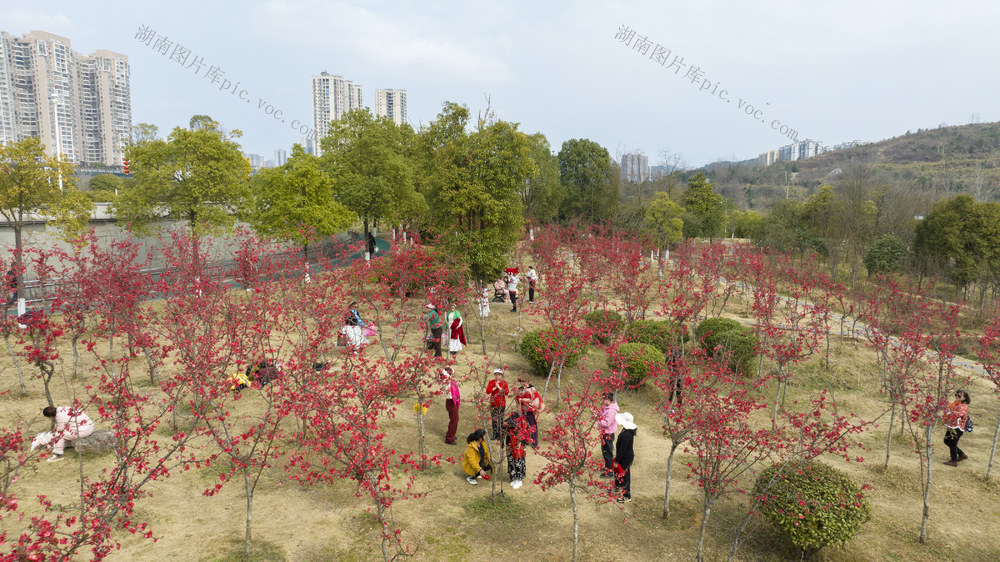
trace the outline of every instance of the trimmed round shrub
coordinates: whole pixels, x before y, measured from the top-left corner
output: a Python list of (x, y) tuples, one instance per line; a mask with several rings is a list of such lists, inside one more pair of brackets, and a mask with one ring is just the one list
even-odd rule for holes
[[(549, 359), (553, 354), (552, 350), (555, 346), (550, 343), (561, 337), (562, 328), (547, 328), (528, 332), (523, 336), (520, 347), (520, 352), (528, 361), (534, 373), (539, 376), (548, 376), (552, 364)], [(569, 342), (564, 367), (573, 367), (584, 353), (586, 347), (580, 338), (572, 337)], [(555, 334), (556, 338), (543, 339), (543, 333)]]
[(743, 327), (738, 321), (732, 319), (720, 317), (706, 319), (701, 322), (695, 327), (694, 334), (697, 341), (701, 341), (709, 334), (721, 334)]
[(759, 512), (793, 545), (810, 555), (829, 545), (840, 546), (850, 541), (863, 524), (870, 520), (870, 509), (857, 483), (842, 472), (822, 463), (810, 461), (791, 462), (783, 467), (776, 465), (764, 470), (756, 482), (753, 493), (760, 503)]
[(709, 356), (727, 356), (727, 367), (734, 372), (750, 377), (754, 374), (757, 338), (751, 329), (734, 320), (726, 318), (710, 318), (699, 323), (695, 330), (695, 336)]
[(680, 347), (683, 342), (689, 341), (690, 336), (686, 326), (669, 320), (638, 320), (630, 323), (626, 330), (626, 340), (631, 343), (644, 343), (655, 347), (664, 354), (675, 348)]
[(609, 350), (607, 361), (609, 369), (623, 369), (627, 376), (625, 383), (629, 388), (636, 388), (642, 385), (650, 374), (652, 364), (662, 364), (665, 360), (665, 356), (659, 349), (652, 345), (643, 343), (626, 343), (617, 347), (617, 354)]
[(607, 344), (612, 340), (611, 335), (620, 331), (624, 325), (624, 321), (622, 316), (619, 312), (611, 310), (596, 310), (584, 315), (583, 319), (585, 323), (595, 331), (594, 338), (598, 343)]

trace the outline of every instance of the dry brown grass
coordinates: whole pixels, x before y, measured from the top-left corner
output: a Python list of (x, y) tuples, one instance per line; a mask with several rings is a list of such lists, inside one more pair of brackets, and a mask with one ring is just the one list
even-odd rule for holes
[[(905, 440), (895, 440), (889, 470), (882, 471), (886, 424), (861, 438), (868, 447), (863, 464), (827, 459), (859, 481), (871, 484), (872, 521), (844, 549), (824, 549), (819, 560), (1000, 560), (1000, 485), (984, 481), (995, 403), (984, 382), (972, 383), (973, 413), (980, 429), (962, 439), (970, 458), (956, 469), (941, 465), (945, 450), (937, 434), (929, 544), (917, 543), (921, 511), (918, 461)], [(530, 482), (517, 491), (504, 486), (506, 497), (497, 505), (489, 500), (489, 485), (468, 486), (458, 465), (445, 464), (418, 474), (415, 487), (427, 497), (395, 504), (392, 516), (419, 560), (451, 560), (491, 557), (567, 560), (571, 552), (571, 515), (568, 495), (564, 487), (544, 492)], [(691, 559), (695, 550), (701, 507), (697, 488), (686, 481), (688, 455), (679, 449), (675, 462), (671, 520), (661, 519), (668, 442), (660, 430), (654, 408), (658, 391), (651, 388), (619, 395), (621, 410), (633, 412), (640, 426), (635, 445), (637, 457), (633, 470), (633, 501), (625, 506), (584, 504), (581, 513), (582, 559), (651, 560)], [(357, 498), (350, 483), (306, 487), (290, 482), (279, 466), (264, 474), (256, 495), (254, 533), (263, 559), (310, 560), (370, 560), (380, 558), (378, 530), (365, 498)], [(181, 473), (150, 488), (153, 496), (139, 502), (137, 518), (149, 522), (158, 540), (153, 542), (122, 535), (122, 549), (112, 554), (111, 560), (229, 560), (242, 547), (244, 499), (241, 485), (231, 484), (213, 498), (201, 493), (219, 477), (216, 468)], [(804, 399), (821, 388), (829, 388), (844, 409), (870, 419), (885, 409), (872, 356), (859, 341), (839, 340), (834, 344), (831, 371), (816, 357), (795, 368), (787, 399)], [(79, 500), (75, 454), (62, 463), (31, 465), (14, 487), (24, 509), (33, 510), (32, 497), (44, 493), (56, 503), (71, 507)], [(528, 365), (516, 352), (517, 318), (503, 305), (494, 305), (487, 332), (487, 354), (516, 373), (526, 371)], [(27, 396), (19, 396), (9, 357), (1, 359), (0, 366), (10, 393), (1, 398), (0, 424), (10, 425), (19, 420), (32, 421), (32, 432), (48, 429), (38, 412), (44, 401), (35, 379)], [(745, 500), (736, 495), (719, 503), (709, 523), (706, 558), (723, 560)], [(757, 524), (737, 553), (740, 560), (781, 560), (797, 557), (766, 524)], [(442, 443), (448, 417), (440, 403), (433, 404), (426, 417), (429, 453), (459, 458), (463, 448)], [(416, 449), (416, 418), (405, 406), (387, 425), (389, 444), (399, 450)], [(459, 359), (459, 374), (472, 362), (483, 362), (477, 321), (471, 312), (466, 316), (470, 345)], [(604, 368), (603, 353), (593, 349), (582, 365), (566, 372), (563, 383), (571, 385), (580, 375), (581, 367)], [(461, 436), (478, 426), (470, 404), (462, 406)], [(84, 457), (84, 470), (92, 475), (111, 462), (107, 457)], [(529, 450), (527, 462), (530, 479), (543, 461)], [(16, 534), (22, 524), (9, 518), (0, 523), (1, 528)], [(255, 407), (252, 399), (238, 401), (236, 415)], [(538, 317), (522, 315), (524, 329), (538, 327)], [(88, 382), (84, 379), (69, 382), (78, 391)], [(543, 432), (552, 417), (544, 415), (540, 421)], [(474, 385), (466, 382), (462, 392), (472, 394)], [(60, 381), (56, 395), (65, 399)], [(375, 345), (365, 353), (382, 353)]]

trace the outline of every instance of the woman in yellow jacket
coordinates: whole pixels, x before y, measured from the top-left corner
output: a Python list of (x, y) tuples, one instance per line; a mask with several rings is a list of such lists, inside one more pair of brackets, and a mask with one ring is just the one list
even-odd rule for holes
[(467, 481), (472, 485), (478, 485), (477, 477), (481, 477), (485, 480), (489, 480), (488, 472), (492, 471), (492, 465), (490, 460), (489, 449), (485, 442), (486, 433), (484, 429), (480, 428), (471, 433), (467, 438), (467, 445), (464, 457), (462, 463), (462, 467), (467, 475)]

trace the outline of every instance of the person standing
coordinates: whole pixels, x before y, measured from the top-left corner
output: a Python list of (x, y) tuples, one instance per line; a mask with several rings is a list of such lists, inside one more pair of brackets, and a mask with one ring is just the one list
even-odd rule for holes
[(533, 266), (529, 266), (528, 270), (526, 274), (526, 278), (528, 281), (528, 303), (534, 303), (534, 297), (538, 276)]
[(472, 485), (478, 485), (477, 478), (490, 479), (487, 473), (493, 470), (490, 460), (489, 450), (485, 442), (486, 433), (484, 429), (480, 428), (470, 434), (467, 438), (467, 446), (462, 462), (463, 471), (467, 474), (467, 481)]
[(451, 303), (449, 312), (446, 315), (446, 322), (449, 328), (449, 342), (448, 346), (450, 355), (453, 357), (467, 344), (463, 326), (464, 322), (459, 311), (454, 303)]
[(679, 406), (683, 405), (683, 399), (682, 395), (683, 387), (682, 363), (683, 359), (680, 350), (676, 348), (672, 348), (666, 355), (666, 365), (671, 378), (669, 385), (670, 391), (668, 401)]
[(450, 367), (445, 367), (442, 372), (442, 379), (445, 393), (448, 397), (445, 404), (449, 417), (449, 422), (445, 440), (446, 444), (455, 444), (459, 418), (459, 410), (461, 402), (461, 397), (458, 385), (454, 378), (454, 370)]
[(602, 401), (602, 407), (598, 415), (597, 424), (601, 432), (601, 451), (603, 456), (605, 468), (601, 475), (602, 478), (613, 478), (614, 447), (615, 436), (618, 428), (616, 417), (619, 411), (619, 407), (614, 399), (614, 393), (606, 393)]
[(529, 435), (529, 440), (532, 447), (537, 449), (539, 443), (538, 438), (538, 432), (536, 415), (541, 410), (542, 404), (541, 397), (537, 390), (532, 384), (522, 377), (518, 379), (519, 390), (516, 396), (521, 415), (527, 424)]
[(435, 350), (435, 357), (442, 357), (442, 351), (441, 340), (445, 323), (438, 313), (434, 304), (429, 303), (425, 306), (428, 310), (424, 317), (424, 323), (429, 334), (427, 338), (427, 350)]
[(478, 300), (479, 308), (479, 313), (482, 318), (486, 318), (489, 317), (490, 311), (490, 301), (489, 292), (488, 288), (484, 287), (480, 295)]
[(524, 443), (524, 438), (527, 433), (523, 418), (516, 412), (512, 412), (510, 416), (504, 423), (504, 433), (506, 437), (507, 462), (509, 478), (513, 489), (521, 488), (522, 481), (526, 474), (526, 459)]
[(508, 276), (508, 282), (507, 287), (511, 302), (513, 307), (512, 312), (517, 312), (517, 286), (520, 281), (516, 269), (510, 272)]
[(5, 305), (8, 308), (18, 300), (18, 288), (17, 284), (18, 278), (15, 266), (16, 265), (13, 261), (5, 276), (5, 285), (8, 290), (8, 294)]
[(959, 462), (968, 459), (967, 455), (957, 446), (964, 432), (969, 414), (969, 405), (971, 401), (968, 393), (964, 390), (957, 390), (954, 395), (955, 399), (947, 408), (944, 417), (944, 423), (946, 430), (944, 442), (949, 448), (950, 460), (943, 464), (950, 466), (958, 466)]
[(634, 459), (633, 443), (637, 428), (632, 415), (629, 411), (615, 415), (616, 421), (623, 428), (617, 439), (615, 461), (615, 489), (621, 492), (618, 502), (623, 503), (631, 500), (630, 483), (631, 485), (630, 469)]
[(490, 397), (490, 407), (492, 427), (492, 438), (495, 440), (500, 440), (502, 431), (504, 426), (503, 421), (506, 403), (506, 398), (509, 393), (509, 388), (507, 383), (504, 379), (504, 369), (498, 368), (493, 371), (494, 378), (487, 383), (486, 392)]
[(82, 409), (77, 409), (69, 407), (58, 407), (49, 406), (42, 409), (43, 416), (54, 420), (55, 428), (54, 432), (57, 439), (51, 450), (53, 454), (47, 462), (54, 462), (63, 460), (65, 442), (69, 440), (73, 441), (90, 436), (93, 432), (95, 427), (93, 422)]

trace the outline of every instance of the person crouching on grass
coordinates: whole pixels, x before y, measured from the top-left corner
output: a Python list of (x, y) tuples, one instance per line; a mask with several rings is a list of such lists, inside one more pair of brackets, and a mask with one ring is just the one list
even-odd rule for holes
[(48, 406), (43, 409), (43, 416), (54, 420), (55, 427), (54, 432), (58, 439), (52, 447), (52, 455), (47, 462), (55, 462), (63, 459), (65, 440), (73, 441), (90, 436), (94, 431), (95, 425), (84, 411), (68, 407), (58, 407)]
[(467, 438), (467, 445), (464, 457), (463, 456), (462, 467), (468, 478), (466, 478), (470, 485), (478, 485), (477, 477), (485, 480), (489, 480), (488, 472), (494, 470), (490, 461), (489, 450), (485, 442), (486, 433), (485, 429), (479, 428), (471, 433)]

